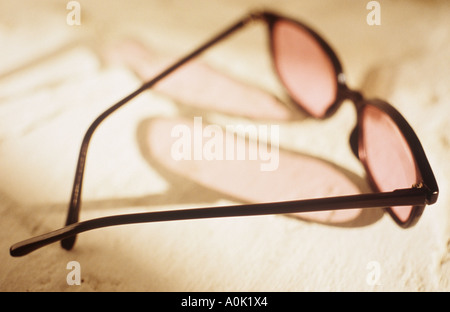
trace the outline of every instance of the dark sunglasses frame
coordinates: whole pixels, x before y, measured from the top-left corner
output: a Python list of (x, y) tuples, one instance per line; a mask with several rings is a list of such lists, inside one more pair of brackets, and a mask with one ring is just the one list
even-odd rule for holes
[[(15, 256), (23, 256), (37, 249), (60, 240), (62, 247), (68, 250), (73, 248), (77, 234), (87, 231), (104, 227), (127, 224), (195, 219), (295, 213), (360, 208), (385, 208), (397, 223), (404, 228), (414, 225), (418, 220), (426, 205), (434, 204), (438, 197), (438, 188), (434, 175), (418, 138), (407, 122), (397, 110), (389, 104), (380, 100), (366, 100), (359, 92), (351, 90), (347, 87), (341, 65), (337, 57), (329, 45), (315, 32), (304, 24), (286, 17), (270, 12), (252, 12), (171, 66), (101, 114), (88, 128), (81, 145), (70, 203), (65, 227), (15, 244), (10, 249), (10, 255)], [(335, 69), (337, 88), (337, 97), (323, 118), (327, 118), (333, 114), (344, 100), (350, 100), (354, 103), (358, 117), (357, 123), (350, 137), (350, 144), (355, 156), (359, 158), (365, 168), (375, 193), (301, 200), (267, 203), (238, 205), (156, 212), (128, 214), (105, 217), (79, 222), (82, 185), (88, 145), (93, 134), (102, 121), (142, 92), (149, 89), (181, 66), (196, 57), (209, 48), (250, 23), (262, 19), (268, 26), (271, 40), (274, 26), (280, 20), (289, 21), (304, 29), (316, 39), (331, 60)], [(395, 122), (411, 149), (415, 162), (418, 179), (417, 183), (408, 188), (394, 190), (389, 192), (380, 192), (370, 175), (365, 157), (360, 130), (362, 122), (362, 113), (367, 106), (374, 106), (386, 114)], [(392, 210), (390, 206), (413, 206), (409, 218), (405, 221), (401, 221)], [(271, 53), (275, 51), (271, 42)]]

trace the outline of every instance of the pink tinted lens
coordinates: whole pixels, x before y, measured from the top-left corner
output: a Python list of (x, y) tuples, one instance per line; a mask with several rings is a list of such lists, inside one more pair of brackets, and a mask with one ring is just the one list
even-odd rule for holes
[[(410, 148), (404, 137), (395, 122), (385, 113), (376, 107), (367, 105), (362, 114), (362, 143), (365, 155), (365, 159), (368, 170), (374, 182), (381, 192), (390, 191), (401, 188), (409, 188), (418, 181), (418, 177), (415, 162)], [(413, 207), (409, 206), (390, 207), (400, 221), (404, 222), (408, 220)]]
[(308, 31), (299, 25), (286, 20), (280, 20), (275, 23), (272, 34), (272, 44), (275, 66), (282, 81), (291, 97), (308, 112), (315, 117), (323, 117), (330, 106), (335, 102), (337, 90), (337, 81), (335, 69), (332, 61), (314, 36)]

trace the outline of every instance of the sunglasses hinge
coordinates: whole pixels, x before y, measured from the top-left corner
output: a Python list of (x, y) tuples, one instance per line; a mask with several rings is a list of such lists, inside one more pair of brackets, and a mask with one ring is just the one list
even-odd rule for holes
[(412, 188), (418, 189), (422, 190), (426, 192), (427, 202), (427, 204), (434, 204), (432, 203), (436, 202), (437, 192), (432, 191), (426, 184), (422, 182), (415, 183), (417, 184), (412, 185)]
[(251, 24), (263, 20), (263, 21), (267, 19), (266, 12), (262, 11), (254, 11), (249, 14), (244, 23), (247, 24)]

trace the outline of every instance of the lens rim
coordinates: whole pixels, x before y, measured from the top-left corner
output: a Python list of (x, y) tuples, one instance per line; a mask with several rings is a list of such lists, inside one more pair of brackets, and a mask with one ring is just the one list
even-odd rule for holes
[[(275, 61), (276, 57), (274, 37), (274, 30), (277, 23), (281, 21), (285, 21), (294, 24), (308, 33), (314, 38), (330, 60), (334, 70), (336, 87), (336, 93), (335, 98), (331, 105), (328, 108), (323, 116), (314, 116), (314, 118), (321, 119), (325, 119), (334, 114), (341, 104), (347, 97), (347, 88), (345, 82), (345, 77), (341, 63), (334, 51), (328, 43), (315, 31), (307, 25), (303, 23), (288, 17), (280, 16), (274, 13), (269, 12), (265, 12), (264, 17), (267, 23), (269, 34), (269, 47), (272, 58), (272, 64), (279, 78), (282, 79)], [(292, 103), (294, 103), (296, 108), (310, 116), (313, 116), (303, 104), (298, 102), (291, 97), (287, 89), (285, 90)], [(282, 83), (283, 87), (286, 89), (286, 86)]]
[[(427, 204), (432, 204), (437, 201), (438, 193), (438, 186), (430, 165), (419, 140), (415, 132), (405, 119), (393, 106), (386, 102), (378, 99), (373, 99), (369, 100), (362, 100), (358, 104), (357, 115), (357, 126), (359, 130), (363, 129), (364, 123), (364, 112), (368, 107), (373, 106), (387, 115), (394, 123), (398, 128), (401, 134), (410, 148), (415, 165), (417, 180), (415, 185), (427, 188)], [(424, 211), (425, 205), (413, 206), (410, 214), (407, 220), (403, 221), (396, 214), (391, 207), (384, 208), (399, 226), (406, 228), (415, 225)], [(370, 170), (368, 165), (364, 141), (363, 130), (358, 132), (358, 157), (363, 165), (367, 173), (369, 182), (375, 191), (380, 191)]]

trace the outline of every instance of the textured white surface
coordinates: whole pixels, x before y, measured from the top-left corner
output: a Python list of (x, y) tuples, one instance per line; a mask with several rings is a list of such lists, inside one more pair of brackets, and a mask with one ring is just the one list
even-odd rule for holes
[[(450, 291), (450, 201), (448, 197), (450, 170), (450, 105), (450, 33), (448, 25), (449, 1), (381, 1), (381, 26), (367, 26), (364, 1), (272, 1), (113, 1), (80, 1), (82, 18), (80, 27), (66, 25), (66, 1), (4, 1), (0, 2), (0, 133), (0, 291), (384, 291)], [(365, 225), (339, 227), (278, 216), (205, 220), (124, 226), (93, 231), (81, 235), (74, 250), (66, 253), (56, 243), (21, 258), (9, 257), (9, 247), (15, 242), (59, 228), (64, 222), (80, 142), (85, 130), (98, 114), (137, 87), (141, 82), (128, 66), (106, 62), (104, 50), (125, 38), (135, 38), (161, 55), (180, 56), (245, 14), (249, 9), (267, 7), (305, 21), (322, 34), (337, 51), (352, 87), (361, 88), (365, 94), (386, 99), (399, 109), (417, 132), (433, 168), (440, 187), (439, 203), (426, 209), (418, 225), (408, 230), (399, 229), (389, 217), (378, 212), (368, 216)], [(175, 174), (165, 175), (141, 154), (137, 134), (138, 126), (150, 117), (177, 116), (189, 110), (181, 100), (155, 92), (147, 92), (103, 123), (93, 138), (87, 161), (81, 219), (131, 212), (222, 204), (232, 202)], [(348, 136), (354, 121), (354, 110), (345, 102), (336, 115), (329, 121), (294, 120), (281, 122), (280, 143), (283, 148), (326, 159), (363, 178), (362, 168), (348, 149)], [(240, 33), (204, 57), (202, 61), (214, 67), (218, 75), (227, 75), (243, 85), (283, 96), (272, 74), (264, 39), (263, 27), (254, 25)], [(82, 286), (70, 286), (66, 284), (67, 263), (74, 260), (81, 264)], [(214, 123), (253, 122), (242, 118), (217, 114), (208, 115)], [(379, 282), (375, 286), (367, 282), (373, 261), (379, 264)], [(306, 187), (291, 184), (285, 181), (287, 187)]]

